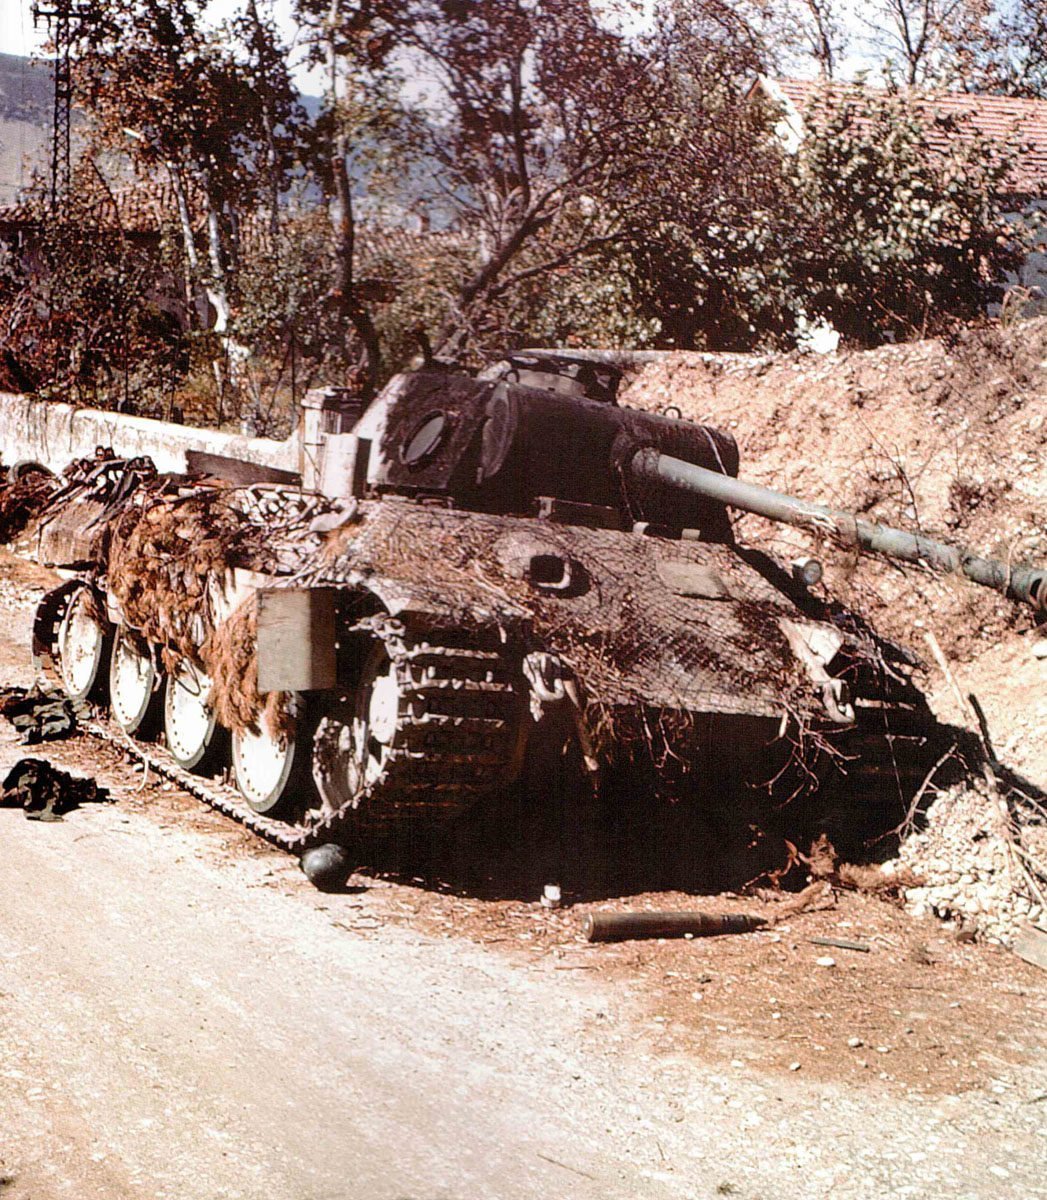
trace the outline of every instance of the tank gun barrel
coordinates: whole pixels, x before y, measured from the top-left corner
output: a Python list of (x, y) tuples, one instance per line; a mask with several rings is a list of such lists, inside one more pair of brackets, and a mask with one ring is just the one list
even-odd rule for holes
[(828, 534), (849, 545), (902, 560), (922, 564), (945, 573), (960, 573), (973, 582), (988, 587), (1047, 613), (1047, 570), (977, 556), (931, 538), (871, 522), (846, 511), (793, 497), (766, 487), (733, 478), (661, 453), (651, 447), (637, 451), (630, 463), (631, 474), (640, 481), (657, 482), (815, 533)]

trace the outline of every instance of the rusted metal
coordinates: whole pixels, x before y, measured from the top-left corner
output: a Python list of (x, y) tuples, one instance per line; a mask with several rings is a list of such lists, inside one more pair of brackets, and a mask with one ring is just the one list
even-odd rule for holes
[(650, 938), (707, 937), (752, 932), (769, 924), (764, 918), (746, 914), (712, 914), (700, 912), (655, 911), (631, 913), (590, 913), (583, 919), (582, 932), (588, 942), (604, 942)]
[[(733, 477), (739, 462), (733, 437), (713, 429), (617, 407), (607, 372), (575, 371), (562, 380), (542, 364), (512, 363), (484, 378), (431, 370), (397, 377), (365, 411), (344, 393), (312, 393), (296, 448), (304, 486), (259, 481), (205, 455), (237, 456), (234, 445), (206, 446), (191, 461), (220, 467), (218, 481), (155, 472), (147, 459), (85, 459), (43, 515), (37, 552), (49, 562), (80, 566), (103, 600), (104, 620), (142, 645), (157, 671), (209, 679), (212, 714), (245, 746), (266, 731), (271, 763), (298, 760), (281, 746), (304, 746), (311, 757), (312, 786), (297, 769), (279, 805), (253, 810), (222, 785), (166, 764), (187, 787), (296, 852), (446, 819), (520, 779), (529, 755), (573, 761), (592, 789), (609, 766), (646, 757), (660, 774), (715, 760), (720, 736), (800, 757), (845, 733), (878, 738), (924, 711), (904, 654), (805, 595), (785, 568), (768, 568), (737, 552), (723, 503), (628, 471), (639, 446)], [(51, 668), (70, 593), (47, 597), (33, 633), (37, 659)], [(151, 423), (146, 442), (159, 445), (164, 427)], [(874, 792), (879, 780), (856, 782), (855, 792)]]
[(869, 944), (846, 939), (831, 937), (813, 937), (808, 940), (814, 945), (843, 949), (863, 953), (872, 952)]

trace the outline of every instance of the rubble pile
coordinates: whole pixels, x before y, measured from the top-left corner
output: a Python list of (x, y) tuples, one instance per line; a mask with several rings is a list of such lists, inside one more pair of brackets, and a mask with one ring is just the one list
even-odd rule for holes
[(921, 882), (901, 889), (907, 907), (915, 916), (932, 915), (958, 922), (962, 929), (986, 940), (1009, 946), (1022, 926), (1047, 920), (1044, 898), (1047, 890), (1047, 820), (1035, 804), (1021, 808), (1009, 804), (998, 786), (979, 781), (941, 790), (926, 810), (926, 826), (903, 841), (897, 859), (883, 866), (888, 874), (912, 873)]

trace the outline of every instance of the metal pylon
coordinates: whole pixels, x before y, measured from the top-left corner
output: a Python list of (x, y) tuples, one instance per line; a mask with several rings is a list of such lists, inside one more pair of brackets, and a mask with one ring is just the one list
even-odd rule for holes
[(35, 23), (43, 20), (47, 22), (55, 53), (54, 62), (54, 89), (51, 176), (51, 205), (54, 210), (69, 195), (71, 179), (71, 116), (72, 90), (71, 49), (81, 22), (89, 15), (90, 5), (84, 0), (53, 0), (49, 5), (34, 0), (32, 10)]

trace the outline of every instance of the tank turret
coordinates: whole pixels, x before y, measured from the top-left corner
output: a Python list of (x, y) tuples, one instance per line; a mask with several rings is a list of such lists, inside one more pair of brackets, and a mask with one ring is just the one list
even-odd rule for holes
[[(566, 522), (630, 530), (638, 521), (671, 532), (693, 527), (707, 540), (724, 541), (731, 537), (722, 504), (694, 494), (682, 503), (674, 488), (638, 482), (626, 468), (638, 449), (646, 447), (733, 477), (738, 471), (738, 449), (731, 435), (705, 426), (618, 406), (607, 380), (583, 380), (509, 360), (499, 378), (481, 378), (435, 371), (421, 371), (397, 377), (375, 401), (349, 435), (367, 446), (366, 482), (371, 492), (440, 500), (454, 507), (502, 515), (551, 515)], [(326, 472), (333, 491), (345, 492), (350, 480)]]
[(1047, 610), (1047, 570), (982, 557), (924, 536), (888, 527), (856, 515), (738, 480), (739, 451), (732, 435), (712, 427), (618, 406), (616, 396), (618, 377), (615, 367), (561, 356), (532, 354), (512, 356), (480, 377), (425, 371), (398, 377), (375, 402), (353, 432), (374, 441), (366, 480), (378, 492), (442, 499), (450, 505), (487, 513), (552, 516), (564, 522), (681, 535), (722, 542), (733, 541), (727, 508), (734, 507), (835, 538), (843, 544), (962, 576), (1042, 611)]

